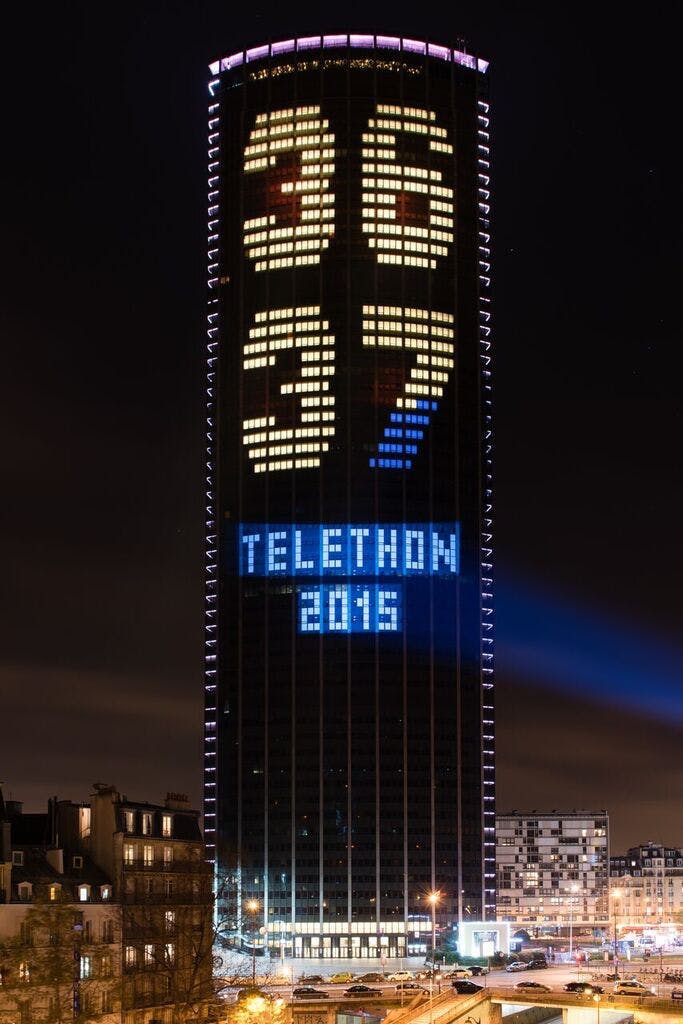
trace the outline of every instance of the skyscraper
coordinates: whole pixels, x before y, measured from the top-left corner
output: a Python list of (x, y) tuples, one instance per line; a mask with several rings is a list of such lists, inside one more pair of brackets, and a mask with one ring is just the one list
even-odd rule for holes
[(209, 252), (205, 794), (206, 838), (226, 886), (224, 909), (234, 940), (297, 956), (398, 956), (427, 949), (431, 941), (431, 893), (439, 892), (436, 915), (439, 927), (495, 915), (495, 864), (492, 567), (489, 109), (485, 61), (447, 47), (396, 37), (343, 34), (285, 40), (236, 53), (211, 65), (209, 112)]

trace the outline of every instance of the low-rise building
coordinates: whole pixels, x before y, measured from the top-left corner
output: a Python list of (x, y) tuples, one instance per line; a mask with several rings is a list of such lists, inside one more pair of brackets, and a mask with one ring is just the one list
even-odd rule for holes
[(683, 913), (683, 849), (650, 842), (627, 849), (626, 853), (610, 857), (610, 901), (612, 922), (617, 928), (647, 926), (679, 922)]
[(523, 811), (514, 811), (496, 816), (497, 869), (497, 919), (527, 931), (564, 932), (573, 926), (577, 929), (607, 925), (608, 917), (609, 823), (606, 811)]
[(72, 1018), (129, 1024), (171, 1024), (182, 1010), (192, 1007), (193, 1019), (211, 1019), (213, 1011), (212, 956), (213, 932), (212, 874), (205, 858), (198, 812), (191, 809), (185, 797), (170, 793), (163, 805), (130, 801), (111, 786), (98, 786), (89, 803), (50, 801), (47, 814), (24, 815), (20, 803), (0, 800), (0, 856), (3, 868), (0, 902), (0, 1020), (6, 1010), (21, 1024)]

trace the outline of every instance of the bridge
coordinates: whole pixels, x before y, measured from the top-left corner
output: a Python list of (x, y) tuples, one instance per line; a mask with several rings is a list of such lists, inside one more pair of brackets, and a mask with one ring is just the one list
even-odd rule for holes
[[(460, 995), (448, 990), (432, 1000), (418, 997), (406, 1007), (389, 1009), (382, 1024), (683, 1024), (683, 1016), (679, 1005), (668, 998), (652, 998), (616, 996), (604, 993), (598, 1003), (585, 996), (565, 992), (521, 993), (511, 988), (491, 987), (471, 995)], [(341, 1010), (351, 1014), (354, 1008), (372, 1011), (386, 1005), (386, 998), (349, 997), (292, 1004), (292, 1024), (335, 1024), (336, 1013)]]

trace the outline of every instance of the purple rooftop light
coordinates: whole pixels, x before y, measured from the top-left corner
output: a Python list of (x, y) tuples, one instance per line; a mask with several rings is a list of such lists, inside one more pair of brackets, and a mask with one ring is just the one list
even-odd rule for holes
[(265, 44), (235, 53), (209, 65), (211, 74), (215, 75), (222, 71), (230, 70), (244, 63), (248, 63), (289, 52), (310, 50), (324, 48), (342, 48), (347, 47), (371, 49), (391, 49), (413, 54), (428, 55), (434, 58), (453, 62), (483, 74), (487, 72), (489, 65), (488, 61), (470, 54), (441, 45), (413, 39), (382, 35), (360, 34), (333, 34), (321, 36), (307, 36)]

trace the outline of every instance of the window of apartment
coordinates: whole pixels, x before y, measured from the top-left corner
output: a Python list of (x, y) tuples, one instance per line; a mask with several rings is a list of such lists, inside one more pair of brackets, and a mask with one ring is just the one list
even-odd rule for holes
[(135, 856), (135, 847), (131, 844), (124, 844), (123, 851), (123, 860), (125, 865), (130, 865), (134, 864)]
[(84, 902), (88, 901), (90, 898), (90, 885), (85, 884), (78, 887), (78, 893), (79, 901)]
[(99, 973), (101, 977), (110, 977), (112, 973), (112, 957), (108, 954), (103, 954), (100, 958)]
[(30, 883), (24, 882), (19, 884), (18, 889), (19, 900), (23, 902), (27, 902), (31, 900), (32, 894), (32, 884)]
[(101, 995), (101, 1012), (104, 1014), (113, 1013), (113, 1002), (111, 990), (104, 990)]
[(30, 982), (30, 969), (28, 963), (22, 960), (19, 965), (19, 981), (26, 984)]
[(111, 899), (112, 891), (111, 886), (107, 885), (100, 886), (100, 896), (103, 901), (108, 901)]
[(29, 946), (33, 944), (33, 932), (30, 923), (23, 921), (20, 926), (20, 942), (24, 945)]
[(22, 1002), (19, 1008), (20, 1016), (19, 1020), (21, 1024), (32, 1024), (31, 1015), (31, 1005), (27, 1002)]
[(172, 847), (165, 846), (163, 850), (163, 858), (164, 866), (167, 867), (172, 864), (173, 860), (173, 851)]
[(24, 866), (24, 851), (14, 850), (12, 852), (12, 866)]
[(154, 850), (153, 846), (149, 845), (145, 845), (143, 848), (143, 864), (145, 867), (149, 867), (153, 866), (154, 860)]
[(125, 831), (130, 834), (134, 833), (135, 829), (135, 812), (132, 810), (124, 810), (124, 823)]
[(164, 949), (166, 963), (173, 964), (175, 959), (175, 948), (174, 943), (166, 943)]
[(92, 973), (92, 958), (88, 955), (82, 955), (80, 958), (80, 979), (87, 979), (91, 977)]
[(172, 897), (174, 893), (173, 879), (164, 879), (164, 889), (166, 897)]
[(72, 867), (75, 869), (81, 869), (83, 866), (83, 860), (82, 856), (74, 856), (72, 859)]
[(125, 946), (124, 953), (124, 963), (126, 967), (130, 968), (135, 966), (137, 958), (136, 947), (128, 945), (130, 946)]
[(84, 940), (88, 944), (92, 942), (92, 923), (90, 919), (85, 921), (83, 934)]
[(154, 963), (154, 944), (145, 944), (144, 949), (144, 963), (149, 965)]
[(162, 835), (165, 837), (172, 837), (173, 816), (169, 814), (162, 814)]
[(60, 896), (61, 892), (61, 886), (58, 882), (50, 885), (49, 890), (49, 897), (50, 901), (54, 902), (58, 900)]
[(165, 927), (167, 931), (172, 931), (175, 927), (176, 919), (175, 910), (167, 910), (164, 915), (165, 923)]
[(142, 815), (142, 831), (143, 835), (152, 835), (152, 817), (151, 813), (145, 812)]
[(154, 894), (154, 880), (151, 878), (144, 878), (144, 891), (146, 896), (150, 896)]
[(103, 943), (114, 943), (114, 921), (111, 919), (106, 919), (102, 921), (101, 928), (101, 938)]

